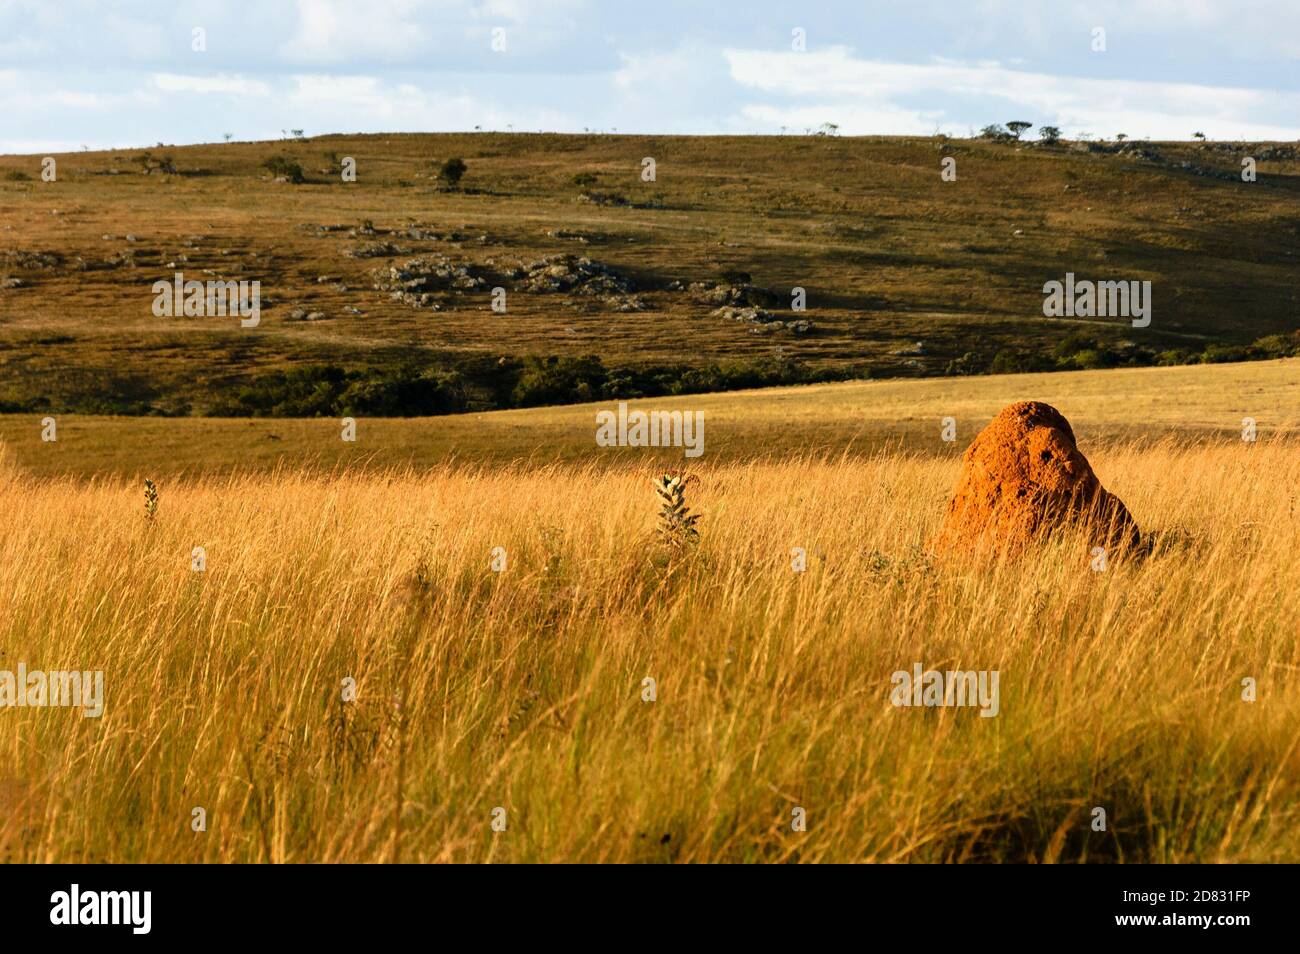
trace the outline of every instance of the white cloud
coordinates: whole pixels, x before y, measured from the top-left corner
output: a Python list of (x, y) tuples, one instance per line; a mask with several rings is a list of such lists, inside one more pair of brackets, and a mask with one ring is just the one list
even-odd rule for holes
[(541, 129), (574, 130), (572, 118), (556, 110), (508, 107), (463, 91), (457, 91), (440, 82), (436, 88), (427, 88), (409, 82), (395, 83), (371, 76), (295, 75), (286, 100), (307, 128), (318, 130), (373, 131), (471, 130), (477, 126), (487, 129)]
[(297, 0), (298, 17), (293, 35), (281, 46), (280, 53), (291, 63), (338, 63), (361, 58), (373, 57), (402, 61), (416, 53), (428, 40), (428, 34), (419, 14), (427, 11), (431, 5), (415, 0)]
[(158, 89), (167, 92), (218, 93), (246, 96), (270, 96), (271, 88), (267, 83), (238, 76), (217, 75), (213, 76), (195, 76), (162, 73), (152, 75), (153, 83)]
[(814, 115), (824, 115), (823, 121), (838, 122), (845, 134), (913, 133), (932, 130), (936, 119), (958, 119), (941, 107), (955, 98), (988, 102), (988, 122), (1010, 119), (1010, 112), (1023, 112), (1026, 120), (1060, 126), (1068, 135), (1082, 130), (1109, 136), (1117, 132), (1157, 138), (1187, 138), (1194, 129), (1222, 139), (1296, 139), (1300, 134), (1300, 93), (1140, 80), (1069, 77), (1011, 69), (995, 64), (965, 65), (947, 61), (916, 65), (857, 58), (844, 47), (802, 53), (741, 50), (725, 51), (732, 78), (747, 89), (783, 98), (786, 102), (751, 104), (743, 113), (789, 126), (808, 125)]

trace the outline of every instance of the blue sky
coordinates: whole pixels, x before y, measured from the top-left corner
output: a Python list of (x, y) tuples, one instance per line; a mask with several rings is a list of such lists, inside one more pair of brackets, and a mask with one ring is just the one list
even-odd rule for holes
[[(1060, 126), (1067, 136), (1186, 138), (1198, 130), (1215, 139), (1300, 139), (1300, 0), (910, 0), (803, 3), (726, 0), (295, 0), (125, 0), (0, 0), (0, 152), (39, 152), (219, 141), (227, 131), (239, 140), (277, 138), (288, 128), (307, 133), (494, 129), (682, 133), (778, 133), (837, 123), (842, 134), (957, 134), (1013, 119)], [(792, 49), (795, 29), (805, 31), (806, 49)], [(1096, 28), (1105, 30), (1105, 51), (1093, 50)], [(194, 50), (194, 30), (202, 29), (206, 50)], [(504, 49), (493, 50), (493, 30), (504, 39)]]

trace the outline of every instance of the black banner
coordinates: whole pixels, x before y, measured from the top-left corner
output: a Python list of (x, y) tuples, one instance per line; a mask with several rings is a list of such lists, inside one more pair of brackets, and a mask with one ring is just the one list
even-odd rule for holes
[(582, 866), (557, 866), (557, 870), (450, 870), (446, 867), (362, 866), (11, 866), (0, 869), (5, 938), (128, 943), (237, 940), (252, 937), (335, 942), (434, 929), (439, 934), (485, 931), (493, 940), (517, 932), (534, 940), (559, 936), (617, 939), (672, 932), (671, 924), (692, 924), (692, 933), (734, 939), (794, 931), (814, 938), (828, 931), (866, 938), (930, 938), (936, 943), (1109, 937), (1185, 943), (1200, 938), (1218, 946), (1294, 932), (1294, 869), (1290, 866), (898, 866), (847, 866), (818, 870), (691, 870), (672, 874), (639, 868), (597, 872)]

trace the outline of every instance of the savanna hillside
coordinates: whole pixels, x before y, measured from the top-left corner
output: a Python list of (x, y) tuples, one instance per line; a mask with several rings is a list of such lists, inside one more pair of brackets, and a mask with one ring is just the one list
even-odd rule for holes
[[(576, 136), (480, 134), (350, 136), (58, 155), (56, 182), (43, 182), (40, 156), (0, 156), (0, 411), (304, 416), (426, 414), (808, 381), (822, 378), (1036, 370), (1280, 355), (1295, 351), (1296, 267), (1300, 244), (1300, 155), (1293, 144), (1173, 143), (1010, 143), (922, 138)], [(1141, 331), (1116, 322), (1044, 320), (1041, 285), (1068, 272), (1091, 278), (1153, 281), (1154, 320)], [(156, 318), (150, 285), (179, 271), (191, 280), (261, 280), (264, 310), (259, 328), (242, 330), (235, 318)], [(439, 172), (452, 157), (467, 169), (455, 188)], [(1242, 183), (1240, 159), (1258, 158), (1259, 181)], [(490, 310), (492, 287), (508, 290), (507, 314)], [(807, 289), (807, 312), (789, 310), (794, 286)], [(940, 161), (956, 158), (957, 181), (941, 181)], [(646, 156), (656, 160), (655, 182), (640, 176)], [(346, 158), (356, 161), (356, 182), (341, 181)], [(542, 260), (555, 255), (587, 256), (593, 264)]]

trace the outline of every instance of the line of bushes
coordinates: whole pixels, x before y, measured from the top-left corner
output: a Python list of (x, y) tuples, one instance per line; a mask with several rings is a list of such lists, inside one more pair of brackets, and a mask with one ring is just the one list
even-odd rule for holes
[(417, 416), (695, 393), (843, 380), (862, 375), (861, 369), (812, 368), (791, 359), (773, 358), (694, 367), (683, 365), (608, 368), (598, 356), (464, 359), (445, 369), (409, 363), (393, 368), (345, 368), (330, 364), (308, 366), (266, 374), (235, 389), (206, 410), (208, 415), (222, 417)]
[[(69, 382), (41, 395), (21, 398), (0, 390), (0, 413), (67, 413), (174, 416), (193, 414), (219, 417), (420, 416), (782, 386), (872, 377), (869, 366), (813, 367), (785, 356), (704, 365), (606, 366), (599, 357), (512, 357), (440, 355), (417, 361), (348, 367), (320, 362), (267, 373), (218, 388), (216, 397), (205, 404), (154, 379), (120, 375)], [(1300, 356), (1300, 331), (1263, 337), (1246, 346), (1211, 344), (1200, 350), (1153, 350), (1122, 339), (1107, 341), (1081, 331), (1063, 339), (1048, 353), (1028, 353), (1004, 349), (989, 356), (969, 351), (947, 363), (947, 375), (1054, 371), (1238, 361)], [(59, 383), (46, 379), (46, 388)]]
[(990, 357), (980, 352), (967, 352), (949, 362), (945, 373), (949, 375), (991, 374), (1100, 369), (1123, 367), (1162, 366), (1250, 361), (1300, 356), (1300, 330), (1286, 334), (1276, 334), (1262, 337), (1247, 345), (1208, 344), (1201, 349), (1171, 349), (1158, 351), (1129, 340), (1108, 340), (1083, 332), (1073, 333), (1064, 338), (1049, 352), (1030, 352), (1008, 349), (1000, 350)]

